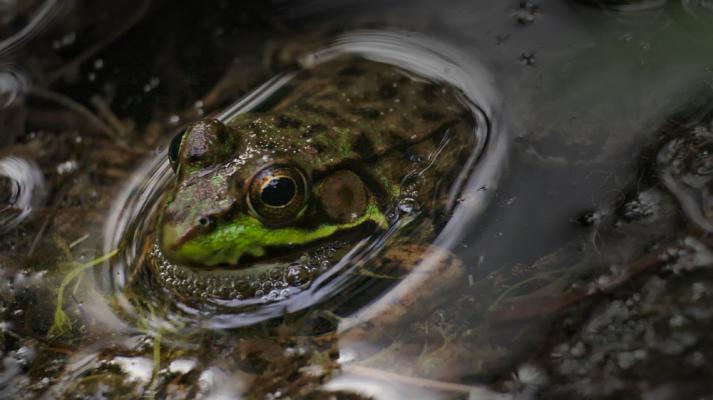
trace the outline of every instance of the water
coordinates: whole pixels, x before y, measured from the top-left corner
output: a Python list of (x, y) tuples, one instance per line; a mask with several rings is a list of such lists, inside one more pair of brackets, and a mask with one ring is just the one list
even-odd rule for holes
[[(0, 391), (4, 397), (90, 398), (121, 393), (130, 398), (298, 398), (348, 392), (376, 398), (619, 398), (672, 399), (710, 396), (710, 234), (711, 114), (711, 3), (706, 1), (454, 2), (303, 2), (235, 5), (218, 1), (178, 8), (168, 2), (136, 2), (99, 6), (85, 2), (10, 2), (0, 4), (0, 144), (0, 233), (0, 320), (2, 360)], [(425, 206), (406, 197), (395, 205), (394, 225), (382, 235), (367, 238), (340, 262), (326, 266), (316, 281), (275, 297), (219, 303), (184, 301), (134, 271), (154, 242), (146, 241), (174, 175), (165, 156), (168, 142), (185, 125), (207, 115), (224, 120), (266, 104), (293, 81), (299, 55), (307, 66), (322, 63), (339, 54), (352, 54), (395, 65), (411, 73), (458, 88), (476, 123), (477, 144), (445, 195), (451, 213), (432, 242), (447, 253), (431, 250), (410, 273), (388, 285), (366, 286), (346, 273), (387, 256), (390, 242), (404, 236)], [(57, 287), (63, 287), (63, 309), (69, 322), (62, 334), (48, 334), (56, 321)], [(452, 253), (463, 274), (439, 267)], [(365, 320), (384, 322), (359, 332)], [(393, 302), (409, 304), (401, 315)], [(352, 304), (349, 312), (329, 304)], [(417, 303), (431, 294), (432, 305)], [(62, 282), (77, 270), (79, 279)], [(438, 162), (437, 151), (424, 165)]]

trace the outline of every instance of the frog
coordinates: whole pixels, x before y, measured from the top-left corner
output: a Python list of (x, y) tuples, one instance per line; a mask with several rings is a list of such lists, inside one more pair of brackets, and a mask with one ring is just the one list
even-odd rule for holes
[[(401, 277), (415, 266), (414, 253), (429, 253), (429, 244), (449, 218), (456, 179), (476, 147), (476, 123), (465, 97), (457, 88), (390, 64), (353, 55), (343, 55), (300, 69), (290, 83), (269, 105), (222, 120), (208, 118), (200, 119), (175, 136), (168, 147), (168, 158), (174, 172), (174, 181), (164, 198), (156, 222), (155, 237), (149, 257), (149, 270), (159, 285), (184, 301), (224, 305), (284, 300), (305, 289), (367, 239), (396, 229), (402, 234), (393, 235), (373, 262), (371, 268)], [(444, 257), (450, 269), (462, 272), (464, 266), (453, 257)], [(448, 273), (453, 284), (462, 273)]]

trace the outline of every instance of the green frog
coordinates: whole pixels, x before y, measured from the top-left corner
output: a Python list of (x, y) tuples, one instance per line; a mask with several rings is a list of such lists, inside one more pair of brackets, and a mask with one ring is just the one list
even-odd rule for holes
[(275, 100), (253, 112), (243, 113), (223, 122), (213, 119), (199, 120), (174, 138), (169, 147), (169, 159), (175, 173), (175, 183), (165, 198), (157, 222), (155, 244), (149, 258), (150, 269), (160, 285), (183, 298), (224, 302), (248, 300), (271, 301), (283, 299), (305, 288), (358, 245), (390, 230), (400, 231), (385, 241), (376, 269), (409, 271), (415, 252), (427, 251), (427, 245), (447, 219), (450, 211), (447, 205), (455, 182), (476, 147), (475, 122), (461, 91), (447, 84), (435, 82), (395, 66), (354, 56), (341, 56), (301, 70)]

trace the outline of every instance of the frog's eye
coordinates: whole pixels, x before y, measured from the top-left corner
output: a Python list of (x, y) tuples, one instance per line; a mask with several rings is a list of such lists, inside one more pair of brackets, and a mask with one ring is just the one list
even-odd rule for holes
[(182, 130), (182, 131), (175, 135), (171, 140), (168, 149), (168, 155), (169, 161), (174, 171), (176, 171), (179, 157), (182, 140), (186, 130)]
[(195, 170), (211, 166), (219, 162), (224, 161), (233, 154), (236, 143), (231, 139), (226, 127), (223, 123), (218, 120), (212, 119), (204, 119), (194, 123), (178, 134), (171, 140), (168, 150), (169, 161), (171, 162), (172, 168), (176, 171), (179, 165), (190, 167)]
[(251, 213), (267, 222), (280, 223), (289, 222), (299, 215), (306, 205), (308, 189), (308, 183), (303, 173), (295, 167), (286, 165), (273, 165), (263, 169), (254, 176), (250, 184), (248, 196), (248, 204)]

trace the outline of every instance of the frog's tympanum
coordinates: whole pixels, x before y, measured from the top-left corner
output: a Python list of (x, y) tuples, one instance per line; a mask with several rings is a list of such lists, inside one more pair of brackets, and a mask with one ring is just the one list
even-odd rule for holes
[(164, 286), (184, 296), (229, 300), (260, 298), (267, 301), (281, 299), (310, 283), (365, 238), (391, 228), (408, 211), (410, 223), (397, 225), (409, 232), (400, 240), (389, 241), (386, 246), (427, 244), (448, 217), (447, 201), (475, 146), (474, 121), (457, 88), (431, 81), (387, 64), (354, 57), (342, 57), (301, 71), (275, 101), (254, 112), (240, 114), (225, 122), (207, 118), (192, 125), (172, 141), (168, 154), (175, 173), (175, 184), (166, 197), (157, 226), (157, 242), (152, 255), (151, 267)]

